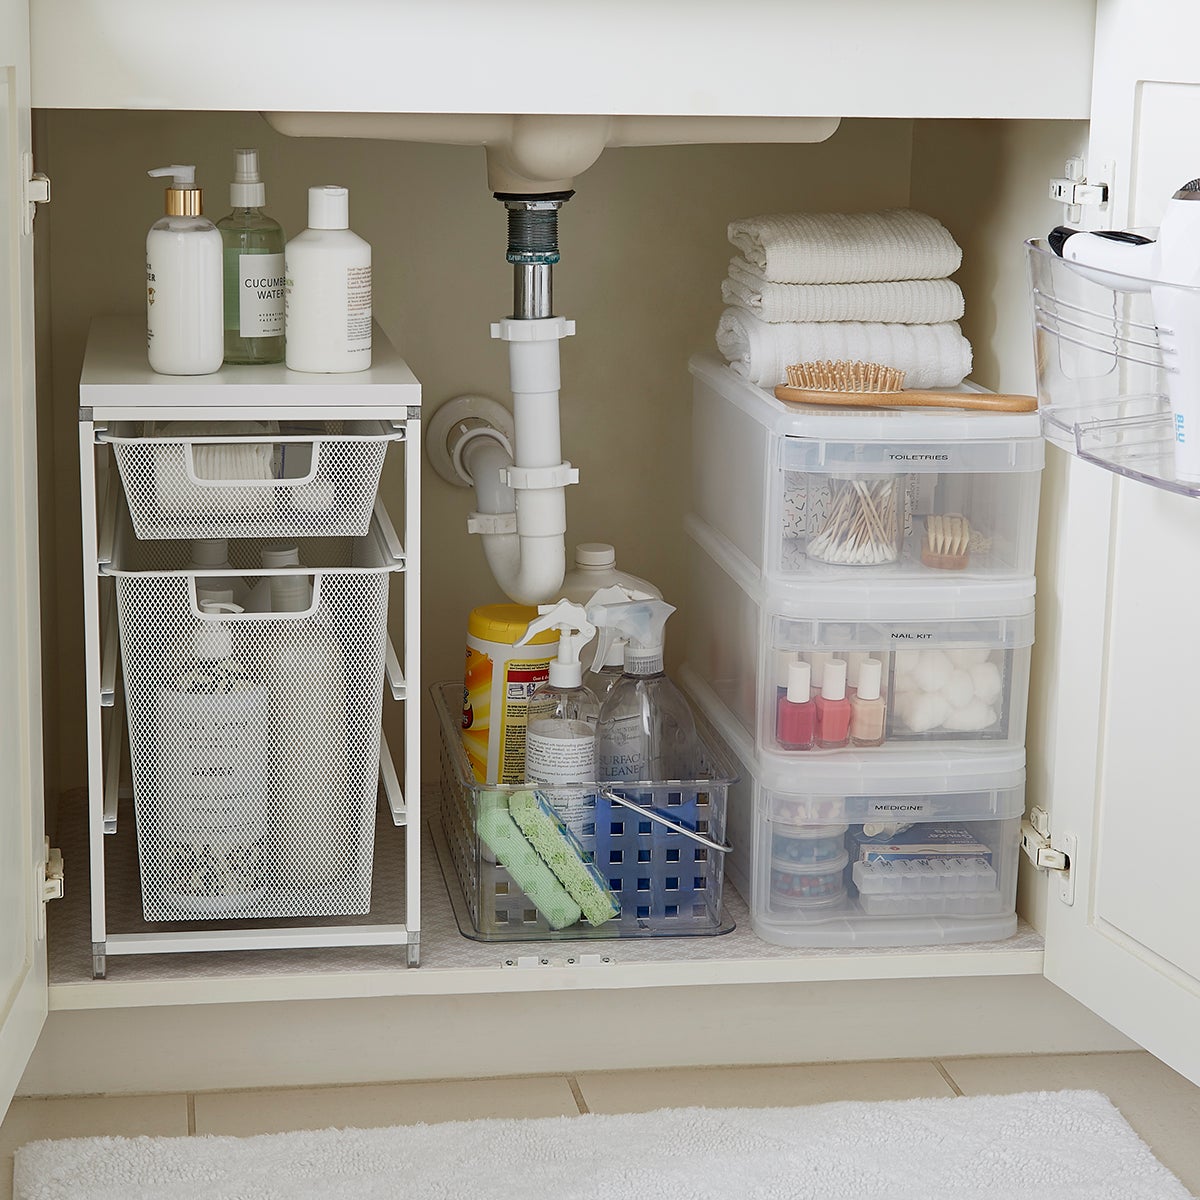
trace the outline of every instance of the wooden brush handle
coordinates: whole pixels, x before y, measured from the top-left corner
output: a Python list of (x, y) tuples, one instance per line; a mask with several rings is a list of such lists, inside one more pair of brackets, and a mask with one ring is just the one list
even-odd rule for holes
[(1031, 412), (1037, 409), (1037, 397), (1017, 394), (963, 393), (947, 393), (916, 389), (893, 392), (859, 392), (807, 389), (780, 385), (774, 388), (775, 397), (785, 402), (824, 406), (869, 407), (938, 407), (1000, 412)]

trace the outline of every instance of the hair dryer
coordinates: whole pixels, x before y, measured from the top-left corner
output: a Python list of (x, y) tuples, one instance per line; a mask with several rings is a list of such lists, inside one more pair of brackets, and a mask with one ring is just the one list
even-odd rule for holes
[(1060, 226), (1048, 238), (1051, 249), (1062, 258), (1083, 268), (1082, 274), (1115, 291), (1150, 293), (1167, 383), (1167, 393), (1172, 411), (1176, 477), (1186, 482), (1200, 482), (1200, 179), (1194, 179), (1179, 189), (1165, 207), (1157, 242), (1125, 231), (1083, 232)]

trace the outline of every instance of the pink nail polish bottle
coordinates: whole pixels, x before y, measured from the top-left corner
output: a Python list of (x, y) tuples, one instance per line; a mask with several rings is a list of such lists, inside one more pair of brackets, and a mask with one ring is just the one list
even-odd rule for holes
[(779, 698), (777, 706), (776, 740), (783, 749), (793, 751), (813, 749), (816, 727), (816, 702), (810, 698), (810, 665), (805, 662), (794, 662), (789, 665), (786, 693)]
[(848, 743), (851, 714), (850, 703), (846, 696), (846, 676), (847, 666), (844, 660), (834, 658), (825, 664), (820, 695), (815, 699), (816, 713), (816, 737), (818, 747), (824, 749), (845, 747)]

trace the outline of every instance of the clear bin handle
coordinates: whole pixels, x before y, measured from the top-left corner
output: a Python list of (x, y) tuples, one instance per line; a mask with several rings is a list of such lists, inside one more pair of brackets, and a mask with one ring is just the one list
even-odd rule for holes
[[(185, 472), (190, 483), (200, 487), (216, 488), (245, 487), (270, 488), (300, 486), (311, 483), (317, 475), (323, 440), (315, 437), (310, 443), (306, 440), (303, 444), (311, 444), (312, 450), (310, 468), (305, 476), (261, 479), (201, 478), (197, 475), (195, 465), (195, 444), (209, 444), (189, 441), (183, 443)], [(228, 444), (247, 445), (288, 445), (269, 438)], [(223, 441), (211, 444), (227, 444)]]
[(690, 838), (706, 847), (722, 853), (730, 853), (733, 848), (730, 844), (717, 842), (708, 838), (701, 834), (663, 816), (653, 809), (646, 808), (627, 798), (620, 795), (610, 787), (601, 787), (598, 793), (611, 801), (635, 812)]

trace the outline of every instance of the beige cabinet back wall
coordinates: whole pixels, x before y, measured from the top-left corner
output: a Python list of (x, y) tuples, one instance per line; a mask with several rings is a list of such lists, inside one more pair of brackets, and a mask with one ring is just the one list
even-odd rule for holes
[[(581, 541), (612, 541), (624, 568), (656, 581), (675, 604), (684, 605), (681, 519), (689, 504), (689, 353), (711, 348), (727, 261), (726, 222), (736, 217), (784, 209), (860, 210), (912, 204), (942, 216), (966, 249), (967, 331), (993, 387), (1002, 359), (1028, 373), (1028, 352), (1004, 355), (996, 347), (998, 286), (1007, 272), (996, 269), (997, 178), (1013, 183), (1014, 137), (1039, 196), (1081, 127), (1071, 122), (924, 122), (848, 119), (826, 143), (795, 146), (719, 146), (608, 150), (581, 178), (560, 224), (563, 260), (556, 272), (556, 311), (578, 321), (578, 334), (563, 344), (562, 436), (565, 456), (580, 469), (581, 483), (568, 491), (568, 548)], [(76, 412), (78, 374), (91, 315), (141, 309), (145, 231), (161, 211), (161, 183), (146, 177), (147, 168), (194, 161), (212, 218), (226, 213), (234, 147), (259, 147), (271, 211), (292, 234), (306, 224), (306, 187), (334, 181), (350, 188), (352, 227), (375, 247), (375, 317), (422, 380), (427, 414), (450, 396), (473, 390), (508, 401), (506, 355), (489, 336), (489, 323), (511, 311), (511, 273), (504, 259), (506, 219), (487, 189), (480, 148), (282, 137), (256, 114), (52, 111), (38, 115), (38, 166), (53, 177), (53, 203), (39, 220), (40, 300), (49, 296), (52, 379), (42, 379), (42, 439), (53, 438), (52, 476), (43, 480), (49, 768), (58, 793), (83, 784), (83, 719)], [(503, 598), (485, 565), (480, 544), (464, 532), (471, 495), (443, 483), (426, 464), (424, 475), (424, 670), (427, 681), (459, 676), (468, 609)], [(436, 772), (436, 728), (424, 696), (426, 777)], [(1012, 294), (1024, 289), (1018, 236), (1003, 230), (1015, 246), (1009, 263)], [(1022, 311), (998, 318), (1028, 347)], [(401, 502), (398, 471), (387, 499), (397, 511)], [(669, 668), (682, 662), (683, 646), (668, 644)]]

